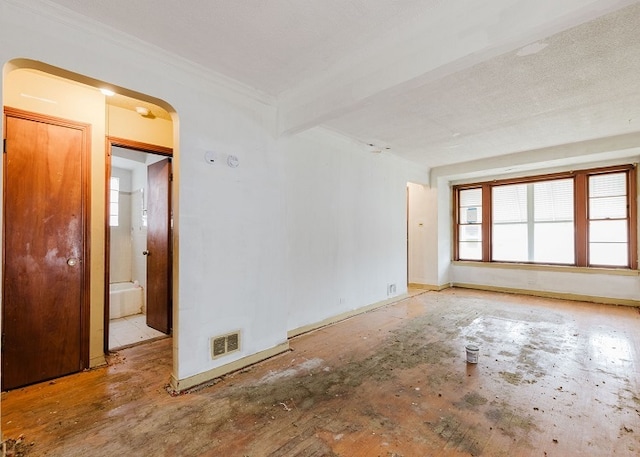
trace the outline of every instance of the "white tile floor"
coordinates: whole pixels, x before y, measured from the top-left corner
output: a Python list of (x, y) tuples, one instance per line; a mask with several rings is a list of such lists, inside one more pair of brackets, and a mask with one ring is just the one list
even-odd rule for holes
[(146, 325), (146, 315), (142, 314), (127, 316), (111, 320), (109, 326), (109, 350), (132, 345), (141, 342), (148, 340), (168, 336), (163, 333), (151, 328)]

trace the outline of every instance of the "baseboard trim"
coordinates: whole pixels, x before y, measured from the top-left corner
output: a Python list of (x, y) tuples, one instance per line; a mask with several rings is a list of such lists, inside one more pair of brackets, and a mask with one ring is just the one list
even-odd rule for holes
[(192, 388), (206, 383), (230, 373), (244, 368), (285, 352), (290, 349), (288, 341), (275, 347), (253, 354), (216, 368), (182, 379), (178, 379), (172, 374), (170, 380), (170, 387), (174, 392), (179, 393)]
[(89, 362), (89, 368), (91, 369), (104, 366), (107, 365), (107, 361), (104, 354), (101, 355), (96, 357), (92, 357)]
[(512, 288), (506, 287), (486, 285), (466, 283), (452, 283), (452, 287), (481, 290), (534, 296), (567, 300), (588, 302), (604, 304), (618, 305), (636, 307), (640, 307), (640, 300), (604, 297), (578, 294), (536, 290)]
[(400, 301), (410, 297), (410, 294), (402, 294), (392, 298), (378, 302), (352, 310), (336, 315), (315, 323), (299, 327), (288, 331), (288, 338), (292, 338), (311, 331), (342, 321), (351, 317), (371, 311), (386, 305)]
[(451, 287), (451, 284), (436, 285), (419, 283), (410, 283), (409, 282), (408, 287), (414, 288), (431, 291), (441, 291)]

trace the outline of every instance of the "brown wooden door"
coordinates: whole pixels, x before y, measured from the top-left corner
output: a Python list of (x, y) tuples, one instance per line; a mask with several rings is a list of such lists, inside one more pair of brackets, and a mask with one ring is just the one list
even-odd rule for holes
[(171, 331), (172, 325), (171, 285), (172, 275), (172, 258), (170, 241), (171, 237), (171, 213), (170, 200), (171, 160), (167, 158), (148, 166), (147, 238), (147, 325), (168, 335)]
[(85, 254), (85, 188), (87, 140), (89, 126), (45, 118), (7, 109), (6, 114), (6, 148), (4, 156), (4, 256), (2, 322), (4, 340), (2, 346), (2, 389), (9, 389), (57, 377), (82, 370), (88, 359), (88, 350), (86, 342), (85, 273), (87, 260)]

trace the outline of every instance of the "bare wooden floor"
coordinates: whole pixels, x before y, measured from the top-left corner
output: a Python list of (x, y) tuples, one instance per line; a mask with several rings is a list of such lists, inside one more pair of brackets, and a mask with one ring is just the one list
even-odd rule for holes
[[(2, 394), (2, 427), (5, 439), (23, 435), (31, 456), (303, 456), (394, 457), (483, 455), (494, 456), (640, 456), (640, 314), (637, 309), (452, 289), (441, 292), (428, 292), (291, 340), (292, 351), (225, 378), (216, 384), (173, 398), (165, 390), (170, 370), (171, 339), (120, 351), (111, 366)], [(474, 343), (481, 347), (478, 365), (466, 364), (465, 344)]]

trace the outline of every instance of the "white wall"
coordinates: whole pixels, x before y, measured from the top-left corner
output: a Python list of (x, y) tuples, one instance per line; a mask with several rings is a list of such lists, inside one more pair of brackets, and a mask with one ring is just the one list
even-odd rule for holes
[(132, 174), (130, 170), (113, 167), (111, 170), (111, 176), (119, 178), (119, 199), (118, 203), (119, 209), (118, 226), (110, 226), (110, 275), (109, 279), (111, 283), (124, 282), (132, 281), (132, 199), (131, 184)]
[(467, 263), (452, 265), (452, 283), (456, 283), (482, 286), (486, 285), (502, 289), (535, 291), (546, 293), (551, 292), (561, 296), (568, 295), (581, 296), (585, 298), (603, 299), (614, 302), (618, 301), (622, 304), (629, 300), (640, 301), (640, 277), (636, 275), (624, 275), (588, 272), (581, 271), (577, 269), (573, 271), (569, 268), (565, 271), (554, 269), (550, 271), (525, 269), (474, 266)]
[[(286, 188), (286, 253), (288, 260), (287, 279), (288, 329), (293, 330), (357, 308), (379, 302), (406, 292), (407, 281), (406, 232), (406, 183), (416, 172), (410, 164), (387, 154), (372, 154), (360, 145), (319, 129), (281, 140), (280, 145), (283, 152)], [(396, 284), (396, 293), (388, 293), (388, 284)]]
[(430, 265), (429, 274), (437, 280), (436, 284), (440, 286), (445, 286), (451, 283), (450, 273), (453, 237), (452, 230), (452, 220), (453, 214), (451, 188), (450, 183), (445, 179), (439, 178), (434, 180), (434, 187), (429, 195), (432, 206), (434, 198), (436, 200), (435, 204), (437, 217), (437, 223), (436, 240), (431, 240), (437, 247), (437, 256), (430, 260)]

